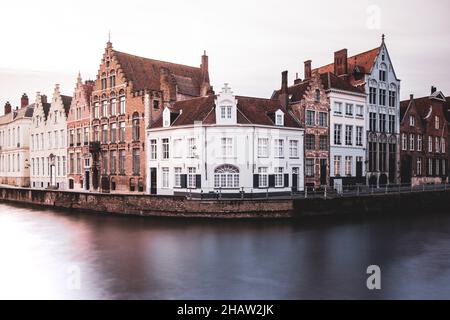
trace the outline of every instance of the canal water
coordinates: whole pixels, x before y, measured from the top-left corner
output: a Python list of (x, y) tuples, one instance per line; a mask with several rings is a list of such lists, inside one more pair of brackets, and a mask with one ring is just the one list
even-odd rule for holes
[[(51, 299), (325, 299), (450, 299), (450, 215), (425, 213), (421, 216), (364, 220), (295, 222), (289, 221), (208, 221), (161, 219), (86, 214), (0, 204), (0, 298)], [(367, 269), (371, 265), (378, 265), (381, 270), (381, 290), (371, 291), (366, 287)]]

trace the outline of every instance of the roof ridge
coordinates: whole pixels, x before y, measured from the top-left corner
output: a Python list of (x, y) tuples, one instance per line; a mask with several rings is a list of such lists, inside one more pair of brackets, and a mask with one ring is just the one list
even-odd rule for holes
[(191, 68), (200, 70), (202, 68), (184, 64), (171, 62), (167, 61), (150, 58), (145, 57), (132, 54), (120, 51), (114, 50), (113, 51), (113, 52), (121, 54), (128, 55), (128, 56), (142, 59), (149, 60), (154, 62), (158, 62), (166, 64), (174, 65)]

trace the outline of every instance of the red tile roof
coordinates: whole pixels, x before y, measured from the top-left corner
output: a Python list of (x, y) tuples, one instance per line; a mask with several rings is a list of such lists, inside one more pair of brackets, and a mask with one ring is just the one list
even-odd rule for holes
[[(177, 126), (192, 125), (197, 121), (200, 121), (204, 124), (216, 124), (215, 109), (215, 105), (216, 95), (205, 96), (177, 102), (170, 108), (172, 113), (178, 114), (171, 127)], [(275, 126), (274, 122), (270, 115), (282, 108), (278, 100), (250, 97), (236, 96), (238, 109), (237, 120), (237, 124), (249, 124)], [(289, 112), (285, 112), (285, 127), (289, 127), (300, 128), (301, 126), (295, 117)], [(158, 128), (163, 126), (162, 116), (156, 120), (152, 127)]]
[(200, 68), (156, 60), (141, 57), (113, 50), (113, 52), (128, 80), (133, 82), (133, 90), (136, 91), (147, 89), (160, 90), (160, 74), (161, 68), (168, 69), (173, 76), (178, 86), (179, 92), (186, 95), (195, 96), (199, 96), (202, 79), (202, 73)]

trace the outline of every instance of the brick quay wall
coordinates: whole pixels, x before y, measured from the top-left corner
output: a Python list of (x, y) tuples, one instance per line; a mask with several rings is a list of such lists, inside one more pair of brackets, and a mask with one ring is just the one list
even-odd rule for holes
[(301, 218), (315, 216), (337, 216), (352, 215), (356, 216), (375, 215), (396, 215), (417, 213), (424, 214), (437, 211), (450, 213), (450, 191), (441, 191), (417, 193), (411, 193), (332, 199), (327, 200), (319, 199), (286, 199), (220, 200), (189, 200), (184, 197), (112, 194), (84, 193), (49, 190), (37, 190), (21, 188), (0, 187), (0, 201), (50, 207), (73, 210), (103, 213), (161, 217), (212, 218)]

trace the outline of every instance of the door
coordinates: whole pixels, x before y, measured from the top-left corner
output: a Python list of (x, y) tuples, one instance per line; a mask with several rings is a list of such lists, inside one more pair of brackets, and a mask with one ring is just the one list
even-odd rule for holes
[(320, 184), (322, 185), (326, 185), (327, 183), (327, 160), (325, 159), (320, 159)]
[(294, 192), (298, 192), (299, 180), (299, 169), (298, 167), (294, 167), (293, 169), (292, 167), (292, 191)]
[(155, 168), (150, 168), (150, 194), (155, 195), (157, 194), (157, 169)]
[(85, 184), (85, 190), (89, 190), (90, 188), (90, 176), (89, 171), (85, 171), (85, 180), (84, 178)]
[(363, 174), (363, 165), (362, 161), (357, 161), (356, 164), (356, 177), (358, 178), (362, 178)]

